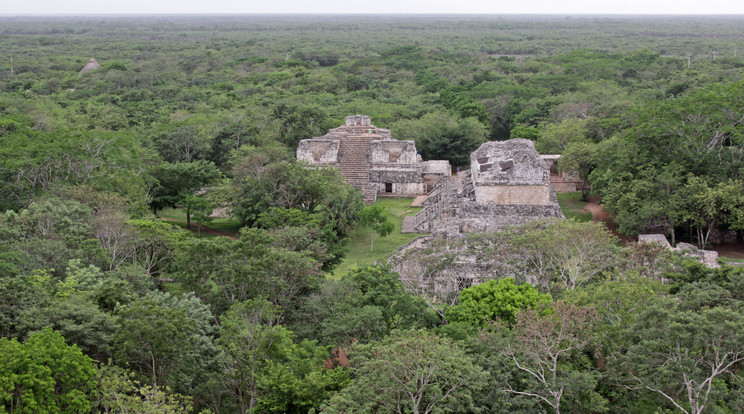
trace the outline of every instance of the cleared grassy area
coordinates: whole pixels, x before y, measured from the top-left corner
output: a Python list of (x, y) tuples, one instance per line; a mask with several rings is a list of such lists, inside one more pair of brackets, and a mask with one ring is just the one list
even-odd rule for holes
[[(347, 240), (347, 254), (342, 263), (327, 277), (338, 278), (359, 266), (370, 265), (376, 263), (382, 263), (402, 245), (424, 234), (402, 234), (401, 230), (403, 217), (416, 214), (421, 208), (409, 207), (414, 198), (379, 198), (376, 204), (384, 207), (389, 219), (394, 223), (395, 228), (391, 234), (383, 238), (378, 237), (374, 242), (374, 250), (370, 251), (372, 232), (368, 229), (360, 229), (358, 233), (352, 232)], [(173, 224), (185, 228), (186, 224), (186, 216), (183, 209), (169, 209), (158, 210), (158, 215)], [(215, 219), (206, 227), (231, 234), (238, 234), (239, 226), (237, 221), (229, 219)], [(209, 238), (217, 236), (203, 232), (192, 232), (192, 236)]]
[[(238, 235), (240, 226), (237, 220), (228, 218), (224, 219), (220, 218), (218, 219), (214, 219), (208, 224), (203, 224), (208, 228), (230, 234)], [(186, 215), (184, 209), (177, 209), (167, 208), (158, 211), (158, 216), (167, 220), (171, 223), (185, 229), (186, 227)], [(194, 229), (197, 231), (192, 231), (193, 237), (202, 237), (206, 238), (221, 237), (216, 235), (198, 231), (198, 229)], [(192, 223), (196, 223), (192, 218)]]
[(385, 238), (377, 238), (374, 243), (374, 250), (370, 252), (371, 238), (371, 232), (367, 229), (360, 229), (358, 235), (354, 231), (347, 240), (347, 254), (343, 262), (327, 277), (337, 278), (360, 266), (382, 263), (402, 245), (424, 234), (402, 234), (401, 229), (403, 217), (416, 214), (422, 208), (410, 207), (413, 198), (379, 198), (375, 204), (384, 207), (390, 220), (395, 224), (395, 230)]
[(571, 192), (569, 193), (557, 193), (557, 198), (561, 209), (566, 217), (567, 218), (582, 222), (592, 221), (592, 213), (585, 209), (586, 202), (580, 201), (581, 192)]

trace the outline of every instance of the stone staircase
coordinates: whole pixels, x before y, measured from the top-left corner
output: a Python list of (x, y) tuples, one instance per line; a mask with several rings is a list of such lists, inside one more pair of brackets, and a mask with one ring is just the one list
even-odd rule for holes
[(379, 139), (373, 136), (365, 135), (351, 135), (339, 140), (338, 161), (338, 166), (344, 179), (362, 192), (365, 204), (375, 204), (377, 190), (369, 183), (369, 168), (367, 159), (372, 140)]

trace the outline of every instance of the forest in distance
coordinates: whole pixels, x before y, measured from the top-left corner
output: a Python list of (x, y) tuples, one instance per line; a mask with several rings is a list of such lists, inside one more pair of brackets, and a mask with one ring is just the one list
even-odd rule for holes
[[(726, 244), (744, 255), (744, 16), (239, 15), (183, 16), (112, 16), (0, 17), (0, 413), (744, 413), (744, 268), (734, 254), (714, 268), (657, 245), (622, 242), (650, 232), (708, 249)], [(457, 274), (458, 257), (466, 254), (499, 264), (488, 269), (487, 282), (438, 292), (413, 289), (384, 261), (354, 266), (354, 242), (360, 234), (383, 238), (393, 229), (385, 203), (365, 207), (361, 193), (332, 168), (308, 168), (294, 157), (299, 140), (323, 135), (353, 114), (363, 114), (398, 139), (413, 140), (423, 160), (449, 160), (454, 168), (469, 169), (470, 153), (487, 141), (529, 138), (541, 154), (561, 154), (559, 166), (582, 181), (577, 200), (598, 199), (617, 227), (575, 219), (540, 222), (444, 241), (421, 251), (422, 279)], [(216, 207), (230, 217), (210, 217)]]

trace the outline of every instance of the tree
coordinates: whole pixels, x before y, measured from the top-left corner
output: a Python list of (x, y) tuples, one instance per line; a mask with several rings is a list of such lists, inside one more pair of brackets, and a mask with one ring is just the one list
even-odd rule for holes
[[(603, 196), (602, 201), (605, 206), (612, 214), (619, 227), (619, 232), (629, 236), (635, 236), (640, 233), (647, 233), (660, 232), (668, 234), (674, 246), (676, 244), (675, 228), (683, 223), (682, 209), (684, 204), (680, 194), (684, 184), (683, 168), (676, 164), (670, 164), (658, 169), (645, 169), (636, 174), (632, 180), (618, 180), (603, 188), (602, 192)], [(593, 173), (590, 180), (595, 179)], [(596, 186), (604, 186), (601, 182)]]
[(94, 407), (105, 413), (157, 414), (179, 414), (191, 412), (190, 399), (178, 394), (171, 393), (167, 387), (160, 387), (142, 384), (133, 378), (133, 374), (119, 367), (109, 364), (102, 364), (97, 371), (96, 378), (98, 385)]
[(31, 335), (25, 343), (21, 344), (15, 339), (0, 338), (0, 377), (0, 408), (3, 412), (16, 413), (50, 412), (89, 413), (91, 409), (91, 398), (95, 396), (96, 390), (95, 371), (91, 359), (86, 356), (75, 346), (68, 346), (60, 334), (48, 328), (41, 332)]
[(301, 337), (318, 340), (323, 344), (346, 347), (355, 342), (366, 343), (381, 339), (396, 329), (410, 329), (434, 327), (441, 321), (422, 299), (415, 297), (409, 293), (399, 279), (399, 275), (386, 266), (367, 266), (355, 269), (338, 280), (325, 280), (317, 291), (305, 298), (297, 316), (293, 318), (292, 330)]
[(487, 133), (486, 127), (475, 118), (462, 118), (454, 117), (445, 113), (436, 112), (427, 114), (417, 120), (408, 120), (397, 122), (390, 127), (394, 135), (402, 139), (412, 139), (416, 141), (417, 149), (425, 160), (449, 160), (454, 166), (465, 166), (470, 164), (469, 154), (480, 146), (485, 140)]
[(547, 154), (562, 154), (570, 143), (583, 142), (587, 142), (587, 133), (588, 135), (587, 125), (588, 121), (585, 119), (569, 118), (556, 125), (552, 124), (547, 125), (536, 143), (536, 147), (540, 153)]
[(629, 346), (613, 355), (613, 368), (626, 375), (625, 385), (631, 389), (651, 391), (683, 412), (698, 414), (717, 402), (718, 396), (725, 392), (726, 383), (720, 380), (727, 376), (733, 378), (744, 357), (743, 317), (737, 310), (721, 305), (721, 290), (711, 291), (703, 284), (693, 284), (675, 297), (661, 297), (649, 304), (634, 323), (623, 331)]
[(233, 214), (243, 223), (252, 226), (260, 214), (267, 212), (273, 207), (289, 209), (293, 208), (311, 213), (320, 212), (336, 227), (332, 220), (345, 218), (349, 224), (353, 223), (356, 213), (361, 206), (361, 195), (358, 190), (349, 189), (350, 185), (344, 181), (336, 168), (307, 168), (302, 163), (282, 161), (274, 162), (263, 154), (255, 154), (244, 160), (234, 169), (233, 194), (234, 203)]
[(374, 241), (379, 237), (385, 237), (393, 231), (395, 227), (393, 223), (388, 219), (387, 214), (384, 208), (378, 205), (374, 205), (372, 206), (366, 206), (361, 209), (359, 213), (359, 226), (368, 228), (373, 232), (370, 236), (371, 243), (370, 246), (370, 251), (373, 251), (374, 247)]
[(527, 281), (547, 291), (554, 281), (561, 289), (573, 290), (611, 268), (616, 258), (616, 239), (601, 222), (577, 222), (566, 220), (559, 220), (550, 222), (535, 223), (530, 231), (528, 226), (525, 232), (514, 239), (514, 243), (520, 250), (528, 272)]
[(115, 361), (119, 364), (128, 364), (136, 369), (141, 378), (145, 378), (154, 386), (169, 386), (178, 392), (191, 395), (210, 364), (215, 352), (213, 338), (215, 329), (212, 324), (214, 319), (208, 307), (191, 294), (177, 297), (168, 293), (153, 292), (129, 304), (118, 313), (117, 329), (114, 335), (115, 353)]
[(295, 105), (282, 103), (275, 107), (272, 114), (273, 118), (279, 121), (281, 133), (281, 142), (290, 148), (295, 149), (301, 139), (305, 139), (324, 134), (333, 126), (329, 117), (324, 109), (317, 105)]
[(517, 314), (516, 323), (511, 333), (507, 337), (506, 347), (503, 352), (507, 359), (517, 370), (516, 378), (506, 379), (504, 392), (537, 399), (551, 408), (556, 414), (560, 413), (562, 400), (569, 394), (592, 393), (596, 381), (591, 373), (573, 367), (581, 363), (580, 352), (587, 344), (590, 338), (591, 329), (596, 318), (593, 309), (574, 306), (557, 301), (550, 311), (543, 307), (536, 309), (527, 309)]
[(485, 328), (492, 321), (502, 321), (508, 325), (514, 324), (517, 313), (525, 309), (533, 309), (552, 303), (550, 295), (539, 293), (537, 289), (527, 283), (515, 286), (513, 277), (497, 280), (492, 280), (464, 289), (460, 293), (457, 306), (446, 309), (445, 318), (450, 322), (456, 322), (465, 323), (478, 328)]
[(363, 412), (374, 411), (418, 414), (460, 412), (473, 409), (473, 395), (485, 386), (486, 373), (455, 343), (451, 340), (425, 331), (410, 330), (395, 332), (378, 343), (357, 346), (352, 355), (351, 363), (354, 379), (349, 385), (331, 398), (330, 402), (321, 407), (323, 413)]
[(559, 162), (559, 167), (562, 172), (575, 173), (582, 182), (581, 193), (581, 201), (587, 201), (589, 193), (591, 188), (589, 184), (589, 176), (593, 169), (595, 164), (595, 159), (597, 151), (597, 145), (592, 142), (587, 140), (583, 141), (578, 141), (570, 142), (564, 149)]
[(195, 125), (183, 125), (178, 127), (174, 130), (165, 134), (157, 140), (158, 149), (163, 159), (170, 163), (191, 163), (195, 161), (203, 159), (207, 149), (206, 142)]
[(148, 274), (152, 274), (158, 271), (173, 258), (175, 245), (186, 237), (185, 231), (168, 223), (157, 220), (134, 219), (127, 222), (127, 224), (132, 231), (133, 239), (131, 243), (132, 252), (130, 257), (134, 266), (139, 268)]
[(219, 346), (221, 351), (219, 360), (224, 370), (223, 382), (235, 398), (239, 412), (284, 413), (303, 413), (319, 405), (326, 397), (328, 392), (339, 388), (349, 379), (343, 368), (323, 369), (323, 363), (328, 355), (327, 350), (306, 340), (296, 345), (292, 339), (292, 333), (277, 323), (282, 309), (263, 299), (256, 299), (234, 304), (221, 319)]
[(292, 244), (279, 245), (280, 237), (267, 230), (243, 228), (239, 240), (235, 241), (228, 238), (200, 239), (191, 239), (179, 245), (174, 263), (176, 278), (188, 289), (194, 292), (211, 305), (216, 314), (221, 314), (233, 303), (263, 297), (284, 308), (292, 310), (296, 307), (299, 297), (315, 290), (322, 275), (321, 264), (312, 257), (313, 252), (302, 249), (298, 251), (288, 249)]
[(680, 191), (680, 196), (682, 203), (680, 216), (682, 221), (686, 222), (695, 229), (699, 248), (704, 248), (707, 243), (711, 233), (717, 224), (729, 221), (735, 228), (739, 226), (736, 217), (741, 214), (741, 209), (744, 204), (741, 194), (741, 181), (730, 180), (713, 185), (706, 177), (689, 176), (686, 184)]
[(157, 210), (166, 207), (175, 207), (182, 202), (186, 206), (187, 228), (190, 228), (192, 210), (202, 211), (207, 208), (203, 200), (203, 196), (196, 193), (223, 177), (218, 168), (210, 161), (200, 161), (190, 162), (180, 162), (172, 164), (166, 163), (160, 165), (152, 174), (158, 179), (158, 184), (154, 190), (153, 200), (151, 204), (154, 214), (157, 214)]

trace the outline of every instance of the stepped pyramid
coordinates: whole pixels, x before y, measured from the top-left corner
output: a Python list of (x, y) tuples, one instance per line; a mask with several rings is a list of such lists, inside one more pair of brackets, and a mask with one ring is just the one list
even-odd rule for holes
[(433, 161), (423, 162), (417, 152), (413, 141), (403, 141), (393, 138), (388, 129), (378, 128), (373, 125), (369, 116), (355, 115), (346, 117), (345, 125), (329, 130), (326, 135), (300, 141), (297, 151), (297, 159), (314, 166), (337, 166), (346, 181), (361, 191), (366, 204), (373, 204), (378, 196), (403, 196), (408, 197), (427, 193), (427, 188), (443, 176), (450, 176), (450, 167), (448, 161)]

